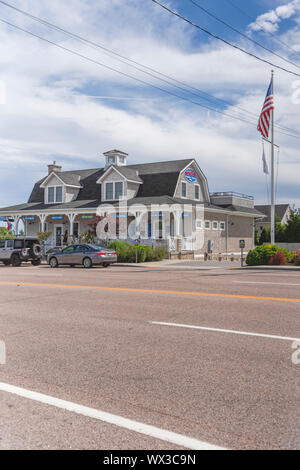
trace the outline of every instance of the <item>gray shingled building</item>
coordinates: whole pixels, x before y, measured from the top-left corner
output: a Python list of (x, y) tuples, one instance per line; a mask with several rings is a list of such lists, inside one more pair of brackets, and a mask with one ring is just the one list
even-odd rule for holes
[[(232, 193), (209, 193), (207, 180), (195, 159), (187, 159), (143, 164), (127, 165), (127, 154), (116, 149), (105, 153), (106, 163), (105, 167), (85, 170), (63, 171), (55, 162), (48, 166), (48, 174), (41, 180), (35, 183), (27, 203), (0, 209), (0, 216), (13, 218), (17, 227), (20, 220), (24, 222), (26, 235), (31, 236), (41, 231), (50, 231), (51, 235), (46, 243), (48, 247), (61, 246), (66, 235), (72, 240), (78, 238), (81, 234), (94, 229), (93, 223), (101, 212), (101, 208), (109, 204), (117, 207), (120, 200), (128, 207), (128, 213), (123, 216), (122, 223), (129, 224), (139, 214), (130, 211), (133, 206), (140, 205), (146, 207), (147, 215), (147, 228), (138, 233), (143, 243), (162, 244), (166, 245), (171, 253), (186, 253), (198, 255), (210, 252), (223, 255), (239, 252), (239, 239), (246, 240), (246, 251), (253, 247), (255, 221), (265, 216), (254, 207), (254, 199), (249, 196)], [(169, 207), (176, 207), (176, 215), (171, 208), (166, 228), (154, 234), (154, 227)], [(200, 247), (190, 236), (191, 232), (196, 233), (197, 239), (202, 240)], [(186, 205), (191, 207), (191, 217), (184, 212)], [(195, 215), (201, 208), (202, 218)], [(107, 214), (103, 211), (102, 218)]]

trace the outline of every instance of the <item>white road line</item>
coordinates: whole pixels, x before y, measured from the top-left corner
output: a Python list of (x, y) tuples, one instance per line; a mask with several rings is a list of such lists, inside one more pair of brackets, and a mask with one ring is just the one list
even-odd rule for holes
[(179, 446), (194, 450), (227, 450), (224, 448), (217, 446), (189, 437), (135, 421), (95, 409), (36, 392), (14, 386), (6, 383), (0, 382), (0, 391), (7, 392), (15, 395), (42, 403), (92, 418), (123, 428), (154, 438), (175, 444)]
[(300, 341), (300, 338), (295, 338), (283, 336), (277, 336), (273, 335), (263, 334), (233, 330), (222, 329), (205, 327), (190, 325), (172, 323), (158, 322), (152, 321), (151, 324), (165, 326), (177, 327), (191, 329), (196, 329), (200, 330), (216, 332), (225, 333), (229, 333), (233, 334), (251, 336), (268, 338), (281, 340), (294, 341)]
[[(293, 271), (292, 270), (290, 274), (284, 273), (283, 273), (280, 271), (276, 272), (278, 273), (272, 272), (260, 272), (250, 273), (249, 271), (248, 275), (254, 277), (259, 276), (263, 276), (267, 277), (272, 276), (280, 278), (283, 276), (290, 277), (294, 277), (298, 279), (299, 279), (299, 274), (300, 273), (293, 274), (292, 275)], [(294, 270), (294, 273), (296, 272)]]
[(233, 283), (246, 284), (257, 284), (262, 285), (260, 284), (269, 285), (288, 286), (300, 286), (300, 283), (278, 283), (263, 281), (232, 281)]

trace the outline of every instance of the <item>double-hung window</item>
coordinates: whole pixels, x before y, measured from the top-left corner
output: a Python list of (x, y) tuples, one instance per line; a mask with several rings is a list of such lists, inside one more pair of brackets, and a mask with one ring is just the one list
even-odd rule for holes
[(48, 202), (49, 204), (54, 203), (62, 203), (63, 201), (63, 187), (61, 186), (54, 186), (52, 187), (48, 187)]
[(105, 188), (105, 199), (108, 200), (119, 200), (124, 194), (124, 187), (123, 182), (112, 182), (110, 183), (106, 183)]
[(116, 182), (115, 185), (115, 198), (116, 200), (120, 199), (123, 195), (123, 182)]
[(106, 200), (113, 200), (114, 198), (114, 183), (107, 183), (106, 186)]
[(181, 190), (182, 194), (182, 198), (186, 198), (187, 196), (187, 186), (185, 182), (182, 182), (182, 192)]
[(55, 201), (55, 187), (49, 187), (48, 190), (48, 203), (54, 203)]
[(200, 198), (200, 196), (199, 185), (195, 185), (195, 200), (199, 200)]

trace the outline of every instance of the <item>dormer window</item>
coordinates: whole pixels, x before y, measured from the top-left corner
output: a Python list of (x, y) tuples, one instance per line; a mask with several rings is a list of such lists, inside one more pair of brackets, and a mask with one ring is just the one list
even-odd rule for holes
[(113, 200), (114, 198), (114, 183), (106, 183), (106, 200)]
[(124, 195), (124, 183), (122, 182), (109, 182), (105, 184), (105, 198), (107, 201), (112, 200), (117, 200), (121, 199)]
[(48, 204), (55, 203), (62, 203), (63, 201), (63, 187), (61, 186), (50, 186), (52, 187), (48, 187)]

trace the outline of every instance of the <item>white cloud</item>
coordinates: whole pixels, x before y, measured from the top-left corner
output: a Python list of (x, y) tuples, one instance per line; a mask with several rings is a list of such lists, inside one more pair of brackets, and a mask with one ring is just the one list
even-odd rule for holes
[[(54, 159), (60, 162), (65, 169), (83, 168), (103, 166), (102, 153), (111, 148), (119, 148), (129, 153), (131, 163), (193, 157), (197, 158), (208, 178), (211, 190), (232, 190), (254, 194), (261, 203), (266, 199), (265, 182), (261, 164), (261, 146), (254, 117), (252, 127), (163, 94), (51, 46), (6, 27), (0, 26), (0, 79), (6, 82), (7, 103), (0, 106), (0, 206), (21, 202), (27, 199), (33, 183), (44, 175), (48, 163)], [(107, 1), (57, 0), (38, 2), (28, 0), (16, 2), (19, 7), (80, 34), (145, 64), (225, 99), (237, 97), (237, 105), (258, 114), (263, 102), (269, 79), (269, 72), (265, 66), (228, 47), (213, 43), (195, 48), (193, 29), (170, 17), (146, 2), (141, 9), (139, 0), (129, 0), (125, 6), (121, 0)], [(282, 162), (280, 172), (279, 198), (300, 201), (297, 188), (299, 179), (298, 142), (278, 134), (278, 141), (282, 147)], [(167, 86), (121, 64), (97, 51), (35, 24), (22, 16), (8, 13), (6, 18), (22, 26), (107, 64), (163, 87)], [(276, 76), (276, 117), (286, 126), (300, 128), (299, 108), (291, 103), (292, 78), (279, 72)], [(231, 107), (223, 110), (231, 115), (237, 111)], [(203, 101), (208, 107), (213, 104)]]
[(275, 9), (271, 10), (264, 14), (258, 16), (255, 22), (250, 24), (249, 27), (250, 30), (257, 31), (263, 30), (267, 32), (276, 32), (279, 27), (279, 23), (283, 20), (291, 18), (296, 12), (300, 10), (300, 0), (294, 0), (286, 4), (279, 6)]

